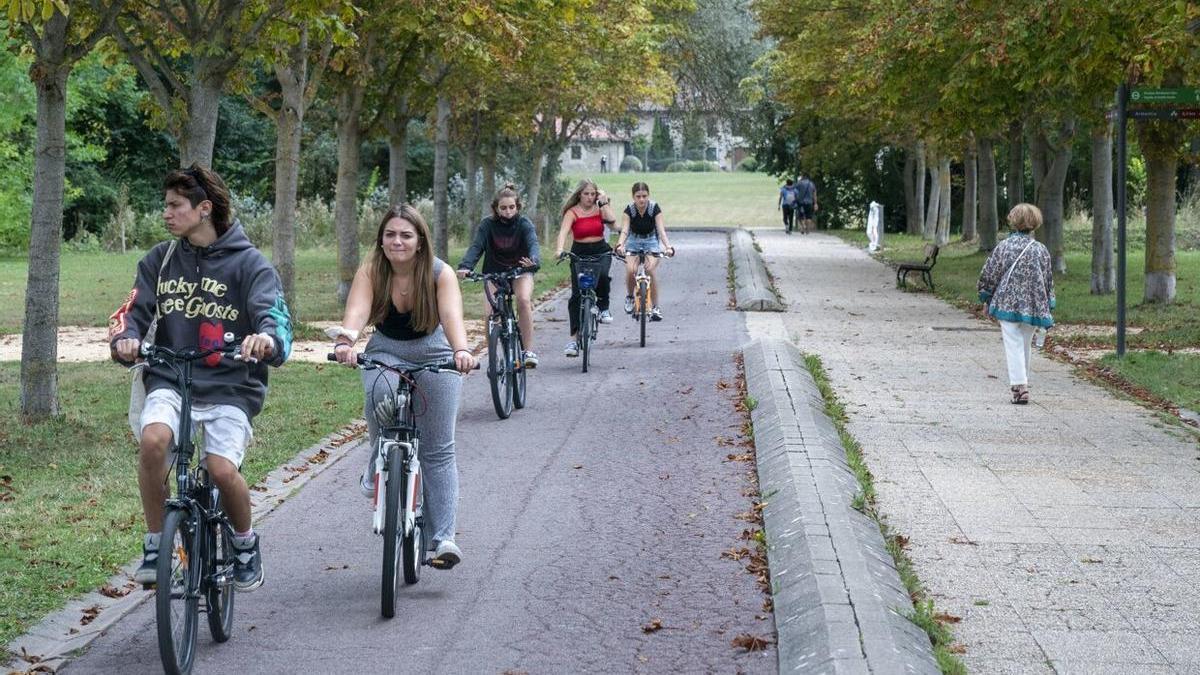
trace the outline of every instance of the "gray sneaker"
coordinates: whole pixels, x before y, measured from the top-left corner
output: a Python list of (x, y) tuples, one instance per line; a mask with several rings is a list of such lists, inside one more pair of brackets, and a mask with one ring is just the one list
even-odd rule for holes
[(613, 323), (613, 318), (609, 310), (602, 310), (599, 315), (599, 319), (598, 319), (600, 323), (609, 324)]
[(539, 362), (537, 354), (532, 351), (527, 350), (523, 352), (523, 359), (524, 367), (528, 369), (535, 369), (538, 365)]
[(250, 541), (239, 542), (237, 537), (233, 538), (234, 562), (234, 585), (236, 590), (246, 592), (255, 590), (262, 585), (264, 578), (260, 549), (260, 537), (255, 533)]
[(360, 481), (359, 485), (361, 493), (366, 497), (370, 499), (374, 498), (375, 494), (374, 458), (373, 455), (364, 470), (360, 476)]
[(433, 557), (430, 561), (430, 565), (438, 569), (446, 570), (450, 569), (462, 561), (462, 551), (457, 547), (453, 541), (446, 540), (438, 543)]
[(574, 340), (570, 340), (566, 345), (564, 349), (564, 355), (568, 357), (577, 357), (579, 353), (579, 348), (578, 343)]
[(154, 585), (157, 580), (157, 564), (159, 544), (161, 533), (148, 533), (144, 535), (143, 552), (143, 561), (134, 574), (134, 582), (145, 585)]
[(633, 296), (626, 296), (624, 303), (624, 310), (626, 314), (632, 314), (634, 306), (634, 300)]

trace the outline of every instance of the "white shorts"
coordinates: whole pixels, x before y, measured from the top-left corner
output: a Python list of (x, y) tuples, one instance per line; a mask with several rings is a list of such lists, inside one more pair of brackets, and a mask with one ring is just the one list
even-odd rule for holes
[[(203, 429), (205, 439), (198, 458), (201, 462), (208, 453), (223, 457), (238, 467), (242, 464), (246, 449), (253, 437), (252, 427), (245, 413), (238, 407), (226, 404), (201, 404), (193, 403), (191, 413), (193, 426), (197, 430)], [(147, 425), (157, 423), (166, 424), (171, 430), (173, 438), (178, 438), (181, 395), (173, 389), (159, 388), (148, 394), (139, 422), (139, 428), (144, 430)], [(168, 456), (169, 463), (174, 457)]]

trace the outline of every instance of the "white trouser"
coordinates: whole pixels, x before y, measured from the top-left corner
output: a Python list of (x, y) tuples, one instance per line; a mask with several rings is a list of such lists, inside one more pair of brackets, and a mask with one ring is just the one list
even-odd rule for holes
[(1001, 328), (1007, 363), (1010, 385), (1027, 385), (1029, 376), (1029, 366), (1031, 358), (1031, 347), (1036, 327), (1029, 324), (1019, 322), (999, 321)]

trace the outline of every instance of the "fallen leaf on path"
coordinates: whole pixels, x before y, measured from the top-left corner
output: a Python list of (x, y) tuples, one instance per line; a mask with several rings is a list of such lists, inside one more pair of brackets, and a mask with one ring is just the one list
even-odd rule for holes
[(642, 626), (643, 632), (649, 634), (657, 631), (662, 629), (663, 625), (661, 620), (657, 618), (653, 618), (649, 623)]
[(118, 598), (128, 595), (131, 590), (130, 588), (126, 588), (118, 589), (106, 583), (99, 590), (100, 593), (105, 596), (111, 598)]
[(732, 640), (732, 645), (750, 651), (758, 651), (765, 650), (773, 641), (748, 634), (742, 634)]
[(82, 610), (82, 616), (80, 620), (81, 625), (88, 625), (97, 617), (100, 612), (100, 608), (98, 604)]
[(948, 613), (942, 612), (934, 615), (933, 618), (937, 621), (942, 623), (955, 624), (961, 622), (962, 618)]
[(325, 450), (321, 450), (316, 454), (308, 459), (310, 463), (323, 463), (328, 459), (329, 455)]

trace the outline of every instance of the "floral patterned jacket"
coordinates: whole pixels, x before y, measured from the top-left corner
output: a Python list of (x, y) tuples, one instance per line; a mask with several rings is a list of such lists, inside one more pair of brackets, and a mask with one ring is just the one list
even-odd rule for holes
[(1056, 306), (1051, 258), (1045, 246), (1031, 237), (1028, 233), (1014, 232), (995, 248), (982, 268), (978, 285), (980, 301), (987, 303), (988, 313), (998, 320), (1023, 323), (1048, 328), (1054, 324), (1051, 312)]

